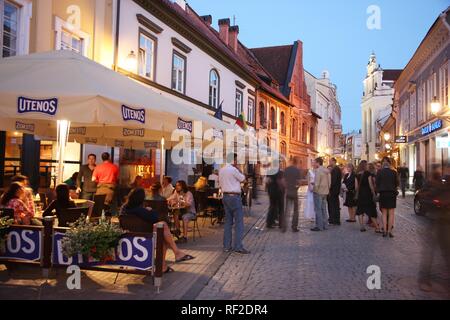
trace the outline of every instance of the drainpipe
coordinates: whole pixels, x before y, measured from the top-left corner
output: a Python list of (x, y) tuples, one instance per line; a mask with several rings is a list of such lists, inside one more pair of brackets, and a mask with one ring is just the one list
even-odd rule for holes
[(114, 59), (114, 70), (117, 71), (118, 69), (118, 55), (119, 41), (120, 21), (120, 14), (121, 4), (121, 0), (117, 0), (116, 24), (115, 37)]

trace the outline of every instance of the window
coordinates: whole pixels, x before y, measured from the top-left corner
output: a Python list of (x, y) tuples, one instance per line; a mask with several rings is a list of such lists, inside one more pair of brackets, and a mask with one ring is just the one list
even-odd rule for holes
[(185, 93), (185, 86), (186, 64), (186, 58), (180, 54), (175, 51), (174, 50), (173, 57), (172, 82), (172, 89), (177, 91), (181, 93)]
[(277, 119), (276, 112), (274, 107), (271, 107), (270, 114), (270, 129), (277, 129)]
[(55, 17), (55, 29), (56, 33), (55, 50), (69, 50), (80, 54), (88, 57), (88, 50), (90, 38), (89, 34), (75, 28), (74, 26), (58, 17)]
[(235, 116), (238, 117), (243, 111), (243, 94), (240, 90), (236, 90), (235, 105)]
[(284, 142), (281, 143), (281, 149), (280, 147), (281, 151), (281, 153), (285, 158), (287, 153), (286, 143)]
[(310, 130), (310, 144), (314, 146), (315, 146), (315, 140), (314, 131), (314, 127), (311, 127)]
[(266, 128), (267, 123), (266, 122), (266, 112), (264, 102), (260, 102), (259, 107), (259, 111), (260, 125), (262, 128)]
[(440, 91), (441, 101), (443, 109), (449, 105), (448, 93), (449, 87), (448, 75), (449, 71), (449, 66), (448, 62), (441, 67), (440, 72), (440, 83), (441, 89)]
[(219, 108), (219, 94), (220, 80), (219, 75), (217, 71), (213, 69), (210, 73), (209, 82), (209, 105), (215, 108)]
[(295, 119), (292, 120), (291, 135), (292, 139), (297, 140), (297, 130), (298, 132), (297, 125), (297, 120)]
[(145, 33), (141, 30), (139, 36), (139, 40), (138, 71), (140, 76), (145, 77), (151, 80), (154, 80), (155, 67), (156, 61), (156, 39), (150, 36), (149, 34)]
[(281, 112), (280, 117), (280, 124), (281, 128), (281, 132), (284, 136), (286, 134), (285, 117), (285, 116), (284, 112)]
[(8, 1), (4, 2), (3, 18), (2, 29), (3, 33), (2, 38), (3, 45), (2, 52), (2, 56), (5, 57), (15, 56), (17, 54), (18, 46), (18, 40), (19, 18), (19, 7)]
[(307, 132), (306, 123), (303, 123), (302, 126), (302, 141), (303, 143), (307, 143)]
[(254, 99), (250, 98), (249, 97), (248, 102), (247, 119), (250, 123), (254, 124), (254, 115), (255, 113), (254, 109), (255, 107), (255, 103)]
[(418, 123), (421, 124), (424, 120), (424, 110), (425, 92), (425, 87), (423, 83), (418, 87), (418, 100), (417, 104), (418, 114)]
[(61, 50), (68, 50), (73, 51), (77, 53), (81, 53), (83, 49), (83, 40), (77, 36), (65, 30), (62, 30), (61, 43)]

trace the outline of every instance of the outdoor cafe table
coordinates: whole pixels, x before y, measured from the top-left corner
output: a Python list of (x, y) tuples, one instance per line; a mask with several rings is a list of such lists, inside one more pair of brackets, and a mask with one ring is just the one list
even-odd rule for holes
[[(176, 204), (178, 205), (168, 207), (169, 211), (172, 215), (173, 216), (178, 215), (176, 216), (181, 216), (182, 214), (186, 212), (187, 206), (184, 204)], [(174, 228), (170, 231), (178, 237), (179, 234), (181, 234), (181, 232), (175, 225)], [(171, 224), (174, 225), (174, 221), (172, 218)]]

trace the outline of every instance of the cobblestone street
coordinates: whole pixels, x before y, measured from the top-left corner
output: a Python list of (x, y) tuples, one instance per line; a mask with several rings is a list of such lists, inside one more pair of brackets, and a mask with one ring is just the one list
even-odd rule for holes
[[(289, 232), (284, 234), (277, 230), (265, 230), (263, 217), (247, 236), (245, 243), (252, 254), (248, 256), (231, 255), (198, 297), (198, 299), (442, 299), (449, 298), (445, 280), (449, 276), (440, 257), (436, 257), (433, 268), (433, 293), (425, 293), (420, 291), (417, 285), (417, 278), (422, 247), (422, 243), (419, 234), (427, 231), (425, 219), (414, 215), (412, 207), (412, 194), (405, 199), (400, 199), (394, 239), (383, 238), (372, 231), (361, 233), (357, 224), (344, 223), (340, 226), (332, 226), (325, 232), (315, 233), (310, 231), (311, 222), (302, 220), (300, 233)], [(369, 265), (378, 265), (381, 269), (381, 290), (369, 290), (366, 285), (367, 277), (366, 270)], [(341, 221), (345, 220), (347, 216), (346, 208), (341, 211)]]
[[(222, 227), (205, 225), (202, 229), (202, 238), (182, 246), (197, 258), (193, 261), (173, 265), (173, 255), (167, 258), (177, 272), (164, 276), (162, 292), (157, 294), (150, 278), (146, 276), (88, 271), (82, 271), (82, 290), (68, 290), (66, 286), (67, 275), (63, 268), (53, 271), (48, 281), (42, 278), (39, 267), (23, 267), (13, 270), (8, 270), (0, 264), (0, 299), (156, 299), (172, 300), (177, 299), (301, 299), (449, 299), (445, 284), (449, 276), (440, 257), (436, 257), (433, 267), (433, 292), (427, 293), (418, 290), (417, 279), (422, 247), (420, 234), (428, 230), (425, 218), (414, 215), (412, 207), (412, 194), (404, 200), (400, 198), (394, 239), (383, 238), (371, 231), (361, 233), (357, 224), (343, 222), (341, 226), (330, 226), (327, 231), (316, 233), (310, 231), (312, 223), (301, 218), (300, 232), (296, 233), (289, 231), (283, 234), (279, 229), (265, 229), (265, 216), (268, 206), (268, 198), (260, 193), (259, 203), (253, 207), (251, 216), (246, 217), (246, 236), (244, 244), (251, 251), (250, 255), (227, 254), (222, 252)], [(381, 267), (381, 290), (368, 290), (365, 284), (369, 275), (365, 271), (370, 264)], [(342, 222), (348, 217), (345, 207), (340, 214)], [(303, 202), (303, 192), (299, 195)]]

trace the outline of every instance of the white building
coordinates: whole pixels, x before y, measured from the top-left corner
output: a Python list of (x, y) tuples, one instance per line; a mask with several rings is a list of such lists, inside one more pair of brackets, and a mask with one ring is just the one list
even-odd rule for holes
[(345, 151), (344, 156), (345, 160), (349, 163), (351, 163), (356, 166), (357, 165), (358, 165), (361, 159), (362, 151), (362, 137), (361, 130), (357, 131), (353, 131), (349, 133), (345, 134)]
[(318, 120), (317, 137), (317, 150), (319, 151), (319, 155), (324, 157), (341, 156), (342, 152), (340, 142), (340, 138), (342, 133), (341, 114), (341, 108), (338, 100), (337, 91), (337, 87), (330, 80), (328, 71), (324, 71), (320, 80), (307, 71), (305, 69), (305, 77), (308, 93), (311, 97), (311, 109), (322, 118)]
[(381, 142), (379, 138), (380, 129), (391, 113), (392, 109), (394, 94), (394, 85), (402, 70), (383, 70), (377, 62), (375, 54), (371, 53), (367, 67), (367, 75), (363, 82), (364, 88), (361, 107), (362, 109), (362, 135), (363, 149), (362, 160), (375, 161), (377, 152), (379, 152), (381, 147)]

